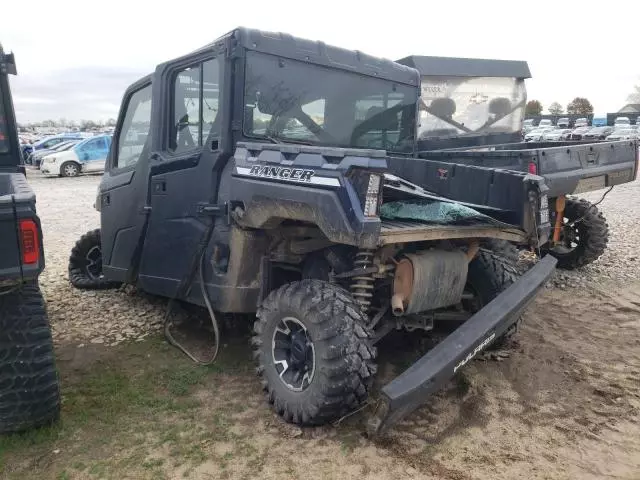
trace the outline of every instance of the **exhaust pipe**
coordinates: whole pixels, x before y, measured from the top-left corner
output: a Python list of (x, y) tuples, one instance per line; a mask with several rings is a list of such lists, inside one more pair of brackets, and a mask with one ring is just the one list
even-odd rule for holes
[(392, 296), (391, 301), (392, 312), (394, 316), (402, 316), (404, 313), (404, 299), (401, 293), (397, 293)]

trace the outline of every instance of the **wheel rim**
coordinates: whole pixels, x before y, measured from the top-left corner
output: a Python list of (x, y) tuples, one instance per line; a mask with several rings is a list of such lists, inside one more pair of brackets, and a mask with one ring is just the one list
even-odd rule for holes
[(304, 324), (295, 317), (285, 317), (279, 322), (274, 331), (272, 339), (272, 358), (279, 377), (286, 387), (293, 391), (299, 392), (305, 390), (311, 384), (315, 371), (315, 354), (314, 345)]
[(580, 232), (577, 225), (569, 226), (570, 219), (563, 217), (563, 227), (560, 236), (560, 243), (556, 244), (551, 250), (553, 252), (560, 255), (567, 255), (576, 249), (581, 241)]
[(77, 173), (77, 168), (75, 165), (71, 164), (70, 165), (66, 165), (64, 170), (66, 175), (69, 176), (75, 176)]
[(102, 276), (102, 261), (101, 250), (100, 246), (96, 245), (90, 249), (87, 253), (85, 257), (87, 263), (85, 268), (88, 276), (93, 280), (99, 280)]

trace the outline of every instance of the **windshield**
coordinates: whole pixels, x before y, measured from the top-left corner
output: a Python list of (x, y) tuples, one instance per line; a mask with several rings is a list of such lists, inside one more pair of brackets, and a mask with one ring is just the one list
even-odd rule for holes
[(7, 130), (6, 120), (3, 102), (2, 92), (0, 90), (0, 153), (6, 153), (9, 148), (9, 140)]
[(348, 72), (281, 58), (255, 52), (248, 52), (246, 64), (244, 132), (247, 137), (264, 138), (274, 142), (285, 142), (346, 147), (383, 149), (396, 152), (409, 152), (413, 151), (418, 90), (409, 86)]
[(513, 133), (519, 131), (524, 114), (526, 95), (524, 80), (507, 77), (434, 77), (424, 76), (422, 80), (422, 106), (420, 114), (420, 138), (447, 136), (456, 136), (490, 132)]

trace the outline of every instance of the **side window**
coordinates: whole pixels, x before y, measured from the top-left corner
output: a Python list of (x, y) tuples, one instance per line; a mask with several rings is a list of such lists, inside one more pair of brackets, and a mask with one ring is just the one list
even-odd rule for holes
[(118, 141), (118, 146), (113, 166), (116, 168), (124, 168), (136, 164), (138, 161), (142, 152), (149, 134), (151, 119), (151, 84), (150, 84), (132, 94), (127, 103), (125, 114), (119, 134)]
[(46, 148), (50, 148), (62, 142), (62, 139), (51, 139), (43, 144), (43, 147)]
[(178, 72), (174, 80), (173, 89), (173, 118), (169, 151), (178, 153), (202, 146), (211, 131), (219, 134), (218, 112), (219, 108), (219, 82), (220, 71), (218, 59), (212, 59), (188, 67)]

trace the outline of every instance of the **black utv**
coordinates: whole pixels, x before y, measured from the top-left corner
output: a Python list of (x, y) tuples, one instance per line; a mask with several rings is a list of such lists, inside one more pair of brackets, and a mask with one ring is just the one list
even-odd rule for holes
[(35, 207), (35, 195), (27, 181), (20, 151), (13, 106), (9, 88), (8, 75), (17, 73), (13, 54), (5, 54), (0, 45), (0, 433), (16, 432), (56, 421), (59, 413), (59, 386), (54, 360), (52, 339), (44, 300), (38, 285), (38, 278), (44, 267), (44, 256), (41, 226)]
[[(483, 349), (500, 344), (513, 331), (522, 312), (554, 270), (556, 260), (548, 255), (518, 280), (512, 264), (490, 249), (495, 239), (536, 247), (547, 241), (551, 225), (541, 213), (546, 207), (546, 187), (542, 178), (529, 173), (416, 159), (420, 73), (411, 67), (279, 33), (237, 29), (197, 51), (158, 66), (154, 73), (133, 84), (125, 93), (109, 157), (96, 202), (101, 214), (101, 228), (82, 237), (71, 252), (69, 278), (77, 288), (101, 288), (126, 283), (152, 293), (207, 308), (215, 326), (219, 312), (256, 314), (252, 340), (257, 373), (270, 403), (285, 420), (303, 425), (325, 424), (360, 407), (367, 400), (376, 370), (376, 343), (394, 329), (427, 331), (447, 325), (455, 331), (382, 390), (368, 430), (379, 433), (418, 406)], [(430, 191), (428, 184), (449, 186), (447, 197)], [(458, 202), (456, 197), (473, 190), (475, 202)], [(412, 174), (429, 179), (418, 187)], [(404, 165), (407, 175), (392, 174)]]

